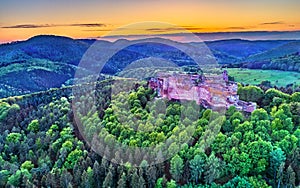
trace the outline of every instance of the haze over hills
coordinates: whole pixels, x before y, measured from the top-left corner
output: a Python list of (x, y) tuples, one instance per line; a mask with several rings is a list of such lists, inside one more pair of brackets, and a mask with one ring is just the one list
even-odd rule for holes
[(226, 32), (206, 33), (197, 33), (195, 34), (205, 41), (218, 40), (238, 39), (249, 40), (253, 41), (254, 40), (299, 40), (300, 38), (300, 31), (246, 31), (244, 32)]
[(248, 61), (252, 62), (257, 61), (268, 60), (274, 58), (278, 58), (295, 53), (299, 53), (300, 51), (300, 41), (293, 41), (286, 43), (263, 52), (262, 53), (254, 54), (247, 59)]
[[(4, 97), (16, 94), (20, 94), (48, 89), (54, 87), (59, 87), (63, 84), (69, 84), (82, 57), (86, 51), (96, 40), (90, 39), (74, 39), (60, 36), (40, 35), (24, 41), (0, 45), (0, 97)], [(231, 39), (229, 40), (209, 41), (205, 42), (219, 64), (246, 63), (250, 65), (258, 62), (256, 61), (264, 61), (264, 64), (268, 64), (275, 58), (285, 57), (292, 54), (299, 57), (300, 46), (300, 42), (296, 40), (265, 40), (253, 41), (237, 39)], [(102, 72), (109, 74), (115, 74), (132, 62), (141, 59), (151, 57), (163, 58), (173, 62), (179, 66), (190, 65), (195, 63), (188, 56), (177, 49), (160, 44), (142, 44), (130, 46), (120, 51), (113, 56), (105, 66)], [(108, 49), (113, 44), (112, 42), (102, 41)], [(293, 62), (295, 67), (298, 62)], [(298, 71), (298, 68), (294, 70)]]
[(292, 40), (261, 40), (253, 41), (237, 39), (230, 39), (228, 40), (210, 41), (206, 43), (210, 49), (212, 49), (216, 51), (222, 52), (240, 59), (246, 58), (252, 55), (258, 54), (264, 52), (265, 52), (271, 49), (287, 43), (292, 42)]
[[(300, 31), (247, 31), (241, 32), (212, 32), (192, 33), (194, 34), (188, 33), (184, 33), (166, 34), (162, 34), (152, 35), (158, 37), (162, 36), (171, 38), (174, 37), (182, 42), (192, 42), (189, 37), (195, 38), (192, 36), (197, 36), (203, 41), (213, 41), (224, 40), (237, 39), (254, 41), (261, 40), (300, 40)], [(150, 35), (137, 34), (139, 35), (117, 35), (109, 36), (111, 35), (98, 37), (98, 39), (113, 41), (117, 40), (121, 37), (130, 40), (136, 40), (147, 37)]]

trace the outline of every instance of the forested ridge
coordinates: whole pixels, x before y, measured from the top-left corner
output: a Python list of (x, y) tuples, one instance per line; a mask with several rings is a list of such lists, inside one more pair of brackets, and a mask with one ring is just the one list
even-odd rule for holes
[[(187, 102), (185, 106), (179, 101), (168, 101), (164, 99), (155, 99), (155, 92), (147, 87), (146, 83), (135, 83), (130, 92), (123, 91), (121, 87), (126, 87), (126, 81), (105, 80), (97, 83), (95, 89), (90, 85), (82, 86), (77, 88), (67, 87), (38, 93), (1, 99), (0, 104), (0, 187), (30, 187), (34, 186), (45, 187), (188, 187), (296, 187), (300, 184), (300, 93), (287, 94), (273, 88), (265, 91), (256, 86), (245, 86), (239, 85), (238, 93), (242, 100), (258, 102), (259, 108), (250, 114), (238, 111), (234, 107), (230, 107), (223, 115), (217, 112), (197, 106), (194, 102)], [(138, 150), (133, 154), (122, 150), (112, 149), (107, 145), (99, 145), (99, 149), (112, 159), (108, 160), (91, 148), (90, 144), (96, 135), (102, 143), (109, 143), (114, 140), (121, 144), (133, 147), (142, 147), (168, 148), (162, 152), (173, 153), (172, 157), (159, 163), (154, 163), (152, 158)], [(74, 117), (79, 118), (80, 125)]]
[[(13, 42), (0, 45), (0, 64), (1, 68), (0, 73), (0, 98), (48, 90), (50, 88), (58, 88), (62, 86), (72, 85), (75, 71), (79, 68), (80, 61), (85, 53), (91, 46), (95, 42), (110, 50), (116, 42), (112, 42), (90, 39), (73, 39), (68, 37), (49, 35), (38, 35), (25, 41)], [(234, 39), (227, 40), (207, 41), (203, 43), (187, 43), (187, 45), (201, 46), (206, 45), (211, 51), (213, 58), (217, 63), (228, 67), (258, 69), (291, 71), (300, 72), (299, 54), (300, 44), (298, 40), (266, 40), (258, 41)], [(111, 74), (119, 73), (132, 62), (151, 57), (162, 58), (174, 62), (177, 66), (194, 65), (193, 60), (179, 50), (166, 45), (150, 43), (143, 43), (136, 45), (132, 45), (116, 53), (106, 64), (103, 68), (102, 73)], [(122, 42), (130, 42), (125, 40)]]

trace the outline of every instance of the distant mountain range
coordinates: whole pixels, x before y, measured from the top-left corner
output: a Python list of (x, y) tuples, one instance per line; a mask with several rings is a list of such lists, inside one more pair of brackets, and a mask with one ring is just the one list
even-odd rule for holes
[(248, 61), (252, 62), (257, 61), (269, 60), (275, 58), (283, 57), (287, 55), (298, 53), (300, 52), (300, 41), (291, 41), (287, 43), (284, 43), (278, 46), (274, 46), (274, 47), (268, 50), (264, 51), (260, 53), (254, 54), (248, 57), (247, 60)]
[[(40, 36), (36, 36), (25, 41), (16, 42), (0, 45), (0, 97), (3, 97), (48, 89), (54, 87), (59, 87), (63, 84), (67, 84), (71, 81), (79, 63), (86, 50), (96, 41), (91, 39), (74, 39), (66, 37), (46, 35)], [(294, 40), (264, 40), (254, 41), (234, 39), (229, 40), (209, 41), (205, 42), (208, 47), (216, 58), (219, 64), (233, 64), (246, 63), (250, 65), (258, 62), (271, 63), (275, 58), (278, 63), (278, 59), (291, 55), (295, 56), (299, 56), (300, 48), (300, 41)], [(193, 60), (179, 50), (162, 44), (157, 44), (141, 43), (141, 44), (130, 46), (120, 51), (111, 58), (104, 68), (102, 72), (109, 74), (114, 74), (123, 69), (132, 62), (141, 59), (151, 57), (163, 58), (171, 61), (180, 66), (194, 64)], [(102, 41), (108, 49), (114, 43)], [(294, 67), (299, 62), (294, 62)]]
[[(236, 39), (232, 39), (230, 40), (222, 40), (210, 42), (206, 42), (206, 43), (211, 50), (219, 52), (235, 58), (238, 60), (243, 60), (249, 57), (250, 56), (256, 55), (261, 53), (266, 52), (274, 48), (276, 48), (282, 45), (287, 44), (294, 41), (282, 40), (275, 40), (257, 41), (253, 41)], [(226, 61), (223, 63), (233, 63), (231, 62), (226, 62)], [(221, 61), (223, 61), (222, 58)]]

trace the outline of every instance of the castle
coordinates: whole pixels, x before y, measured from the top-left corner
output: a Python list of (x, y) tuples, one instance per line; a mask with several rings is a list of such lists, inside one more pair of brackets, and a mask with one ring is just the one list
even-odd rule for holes
[(238, 88), (237, 83), (229, 81), (227, 71), (225, 70), (222, 75), (208, 75), (204, 76), (196, 74), (190, 75), (191, 74), (173, 73), (159, 73), (158, 76), (149, 80), (149, 87), (153, 89), (157, 92), (158, 97), (167, 98), (170, 100), (194, 100), (198, 104), (203, 106), (207, 108), (215, 109), (222, 108), (226, 107), (227, 109), (231, 106), (235, 106), (239, 110), (247, 112), (253, 112), (256, 108), (256, 103), (252, 102), (247, 102), (240, 100), (237, 91)]

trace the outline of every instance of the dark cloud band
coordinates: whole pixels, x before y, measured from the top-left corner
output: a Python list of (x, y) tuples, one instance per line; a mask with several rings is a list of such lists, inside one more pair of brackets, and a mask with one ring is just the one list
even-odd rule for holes
[(99, 23), (78, 23), (74, 24), (20, 24), (9, 26), (2, 26), (1, 28), (9, 29), (16, 28), (22, 28), (20, 29), (29, 28), (38, 28), (55, 27), (67, 26), (72, 27), (105, 27), (106, 25), (107, 24)]
[(278, 21), (274, 22), (268, 22), (262, 23), (259, 25), (276, 25), (285, 24), (285, 23), (281, 21)]

